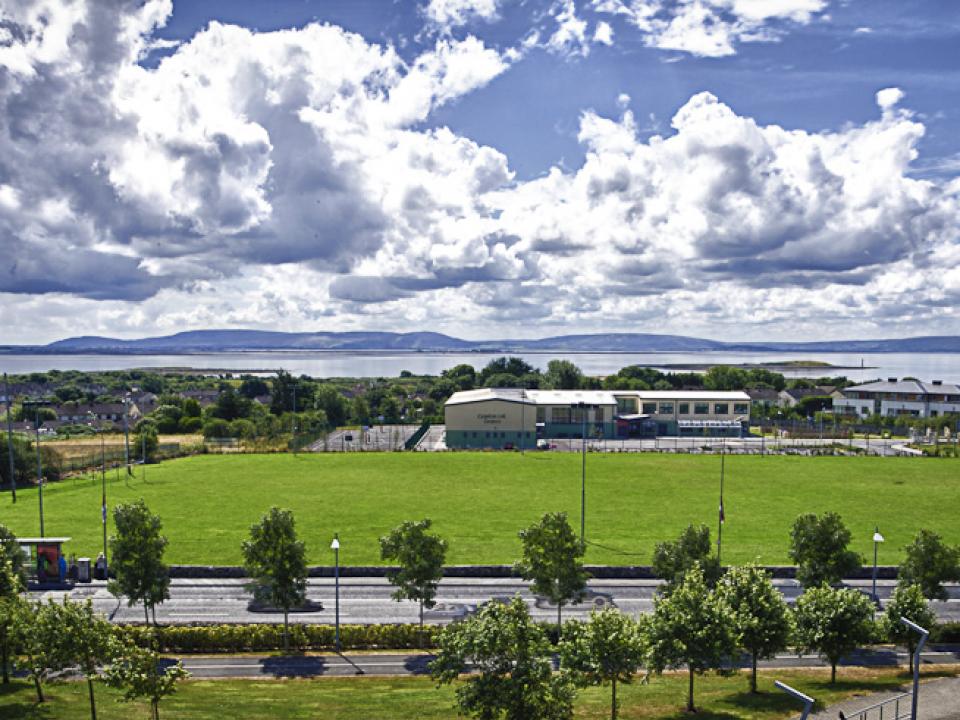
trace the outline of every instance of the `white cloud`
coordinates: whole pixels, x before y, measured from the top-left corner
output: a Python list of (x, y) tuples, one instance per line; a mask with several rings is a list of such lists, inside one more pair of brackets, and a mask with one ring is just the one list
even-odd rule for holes
[(748, 42), (771, 42), (779, 39), (784, 23), (807, 24), (826, 8), (829, 0), (591, 0), (595, 12), (624, 16), (641, 33), (647, 46), (679, 51), (702, 57), (721, 57), (736, 54), (738, 44)]
[(446, 29), (464, 25), (474, 20), (478, 19), (490, 22), (498, 19), (498, 7), (500, 0), (429, 0), (423, 11), (428, 20), (436, 25)]
[(892, 111), (897, 104), (898, 105), (905, 95), (901, 89), (895, 87), (891, 87), (880, 90), (876, 94), (876, 101), (878, 106), (885, 112)]
[(597, 23), (593, 37), (593, 42), (603, 44), (609, 46), (613, 45), (613, 30), (609, 23), (601, 21)]
[(577, 15), (576, 6), (574, 0), (557, 0), (551, 10), (557, 25), (555, 30), (546, 43), (547, 50), (566, 56), (588, 56), (590, 51), (590, 43), (587, 37), (587, 22)]

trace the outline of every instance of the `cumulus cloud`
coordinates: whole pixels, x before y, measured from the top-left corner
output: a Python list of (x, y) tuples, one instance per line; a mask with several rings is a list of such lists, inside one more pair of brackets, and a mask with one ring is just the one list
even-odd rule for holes
[(640, 32), (646, 44), (660, 49), (680, 51), (702, 57), (721, 57), (736, 54), (738, 44), (746, 42), (767, 42), (779, 39), (785, 23), (807, 24), (828, 5), (828, 0), (591, 0), (594, 11), (623, 17)]
[(478, 19), (490, 22), (498, 19), (498, 7), (501, 0), (430, 0), (423, 9), (423, 13), (430, 22), (444, 29), (461, 26)]

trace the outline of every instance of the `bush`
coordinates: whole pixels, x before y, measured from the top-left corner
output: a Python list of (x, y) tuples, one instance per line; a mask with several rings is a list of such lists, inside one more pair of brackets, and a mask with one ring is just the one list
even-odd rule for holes
[(931, 631), (930, 641), (940, 643), (960, 643), (960, 622), (948, 622), (937, 624)]
[[(258, 625), (206, 625), (150, 627), (139, 625), (119, 626), (119, 633), (143, 647), (152, 647), (160, 652), (179, 653), (224, 653), (273, 651), (283, 648), (283, 624)], [(396, 625), (341, 625), (341, 643), (343, 648), (352, 650), (369, 649), (411, 649), (419, 647), (419, 630), (416, 624)], [(295, 650), (332, 650), (335, 643), (335, 629), (333, 625), (295, 624), (290, 626), (290, 649)], [(440, 630), (438, 626), (426, 626), (424, 630), (424, 645), (435, 646), (435, 639)]]

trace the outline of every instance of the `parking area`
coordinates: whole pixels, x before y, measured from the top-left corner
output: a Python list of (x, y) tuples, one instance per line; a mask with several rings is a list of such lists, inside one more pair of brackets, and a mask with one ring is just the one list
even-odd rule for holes
[(406, 442), (418, 429), (419, 425), (377, 425), (359, 429), (337, 430), (311, 444), (307, 449), (313, 452), (343, 452), (386, 451), (403, 450)]

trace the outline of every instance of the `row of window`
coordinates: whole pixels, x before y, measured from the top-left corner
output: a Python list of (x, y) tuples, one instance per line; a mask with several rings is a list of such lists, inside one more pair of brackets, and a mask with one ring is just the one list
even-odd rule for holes
[[(690, 415), (691, 403), (683, 402), (678, 403), (668, 402), (643, 402), (642, 407), (642, 413), (649, 415), (675, 415), (675, 406), (677, 415)], [(710, 415), (711, 404), (706, 402), (697, 402), (692, 404), (694, 415)], [(731, 403), (713, 403), (713, 415), (729, 415)], [(734, 415), (748, 415), (750, 411), (750, 403), (734, 403), (732, 406)]]
[[(482, 437), (489, 439), (492, 438), (494, 439), (499, 438), (504, 439), (508, 437), (508, 435), (512, 438), (520, 437), (521, 433), (515, 432), (488, 431), (482, 433)], [(526, 439), (532, 439), (533, 433), (528, 431), (521, 434)], [(481, 436), (481, 433), (477, 431), (470, 432), (471, 438), (477, 438)]]

